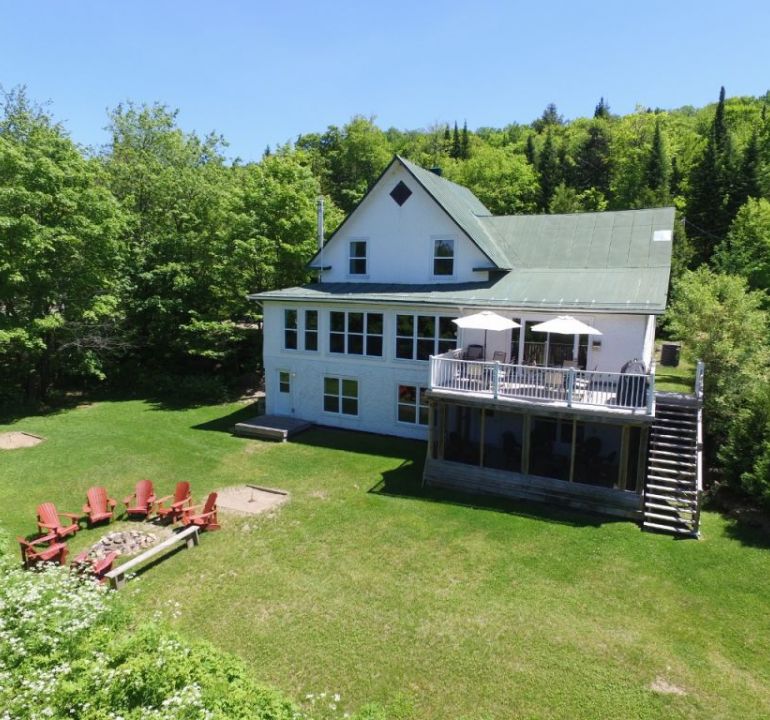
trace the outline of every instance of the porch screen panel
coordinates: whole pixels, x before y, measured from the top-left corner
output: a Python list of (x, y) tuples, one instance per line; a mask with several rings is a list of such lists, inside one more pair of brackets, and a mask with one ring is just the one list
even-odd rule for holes
[(640, 472), (639, 465), (639, 453), (641, 438), (641, 429), (638, 427), (630, 427), (628, 437), (629, 446), (627, 453), (627, 467), (626, 490), (635, 491), (640, 487), (642, 478), (638, 477)]
[(522, 362), (529, 365), (545, 365), (546, 333), (539, 333), (532, 330), (532, 327), (540, 322), (539, 320), (526, 321), (524, 328), (524, 348)]
[(569, 481), (572, 445), (572, 421), (540, 417), (533, 417), (531, 423), (529, 473), (535, 475), (565, 481)]
[(457, 326), (452, 322), (452, 318), (446, 317), (439, 317), (439, 324), (438, 354), (443, 354), (456, 348), (457, 342)]
[(444, 458), (450, 461), (479, 466), (480, 459), (480, 444), (481, 412), (479, 408), (475, 408), (453, 405), (448, 405), (447, 410), (447, 417), (444, 429), (445, 434), (444, 441)]
[(523, 432), (523, 417), (519, 414), (498, 411), (486, 410), (484, 437), (484, 467), (517, 472), (521, 471), (522, 464)]
[(574, 481), (580, 483), (612, 488), (617, 487), (619, 475), (622, 434), (622, 426), (603, 423), (578, 422), (576, 439), (575, 456)]

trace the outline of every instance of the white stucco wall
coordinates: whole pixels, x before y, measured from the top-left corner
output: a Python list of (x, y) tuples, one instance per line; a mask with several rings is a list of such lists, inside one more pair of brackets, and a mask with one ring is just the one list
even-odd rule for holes
[[(429, 362), (395, 358), (395, 326), (397, 314), (420, 314), (455, 317), (477, 312), (479, 308), (444, 307), (427, 309), (419, 306), (288, 303), (266, 302), (264, 306), (264, 362), (268, 413), (289, 414), (321, 424), (420, 439), (427, 437), (427, 427), (397, 422), (397, 388), (399, 384), (429, 386)], [(594, 315), (579, 315), (584, 321), (602, 331), (600, 350), (594, 350), (589, 340), (587, 369), (616, 372), (627, 361), (634, 358), (645, 359), (649, 321), (646, 315)], [(329, 353), (329, 312), (347, 310), (382, 313), (384, 326), (383, 357), (370, 357)], [(323, 379), (326, 375), (357, 379), (359, 386), (359, 415), (355, 417), (325, 412), (323, 408)], [(319, 314), (319, 348), (316, 352), (303, 350), (304, 309), (318, 310)], [(299, 350), (284, 350), (284, 309), (297, 309), (299, 319)], [(495, 348), (509, 352), (511, 333), (491, 333), (487, 333), (487, 352), (490, 359)], [(516, 319), (546, 320), (559, 313), (530, 313), (514, 310), (504, 312), (500, 313)], [(289, 397), (278, 392), (278, 373), (283, 370), (290, 374), (291, 393)], [(459, 335), (460, 346), (483, 341), (483, 333)]]
[[(490, 267), (490, 262), (445, 212), (402, 166), (395, 163), (360, 205), (349, 217), (339, 232), (329, 240), (314, 265), (332, 267), (323, 273), (323, 282), (434, 283), (480, 281), (487, 280), (486, 272), (473, 272), (473, 267)], [(455, 257), (453, 276), (433, 276), (434, 238), (453, 238)], [(349, 243), (355, 240), (367, 240), (367, 276), (349, 275)], [(402, 180), (413, 193), (401, 207), (388, 194)]]

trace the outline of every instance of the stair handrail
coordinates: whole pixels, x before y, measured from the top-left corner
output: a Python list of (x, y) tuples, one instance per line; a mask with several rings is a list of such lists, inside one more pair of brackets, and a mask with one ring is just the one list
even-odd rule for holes
[(696, 368), (694, 388), (694, 394), (699, 401), (703, 401), (704, 391), (704, 382), (705, 364), (702, 360), (698, 360), (696, 364)]

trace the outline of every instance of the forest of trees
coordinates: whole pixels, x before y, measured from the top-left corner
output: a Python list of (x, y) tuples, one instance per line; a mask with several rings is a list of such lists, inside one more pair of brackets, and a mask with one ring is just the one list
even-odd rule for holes
[(770, 96), (726, 98), (723, 88), (715, 105), (667, 110), (640, 108), (628, 115), (616, 115), (603, 97), (587, 117), (566, 121), (552, 104), (533, 123), (469, 130), (465, 120), (414, 131), (379, 128), (371, 118), (354, 117), (345, 125), (302, 135), (253, 162), (227, 160), (224, 139), (214, 133), (203, 138), (178, 128), (175, 112), (162, 105), (119, 105), (108, 114), (109, 143), (98, 150), (78, 147), (55, 119), (18, 89), (3, 94), (0, 125), (0, 405), (41, 402), (66, 389), (169, 387), (205, 392), (236, 385), (245, 374), (254, 373), (260, 335), (253, 330), (256, 307), (246, 300), (246, 293), (306, 282), (305, 263), (315, 250), (315, 199), (325, 195), (327, 234), (351, 211), (396, 152), (425, 167), (441, 166), (444, 176), (470, 188), (494, 214), (571, 212), (675, 205), (678, 211), (675, 231), (672, 305), (663, 328), (707, 360), (707, 404), (712, 464), (729, 483), (770, 501), (770, 395), (767, 382), (770, 348), (767, 332), (770, 277)]

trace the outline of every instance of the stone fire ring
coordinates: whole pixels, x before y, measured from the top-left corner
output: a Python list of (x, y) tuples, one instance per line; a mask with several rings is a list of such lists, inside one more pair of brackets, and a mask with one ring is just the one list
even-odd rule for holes
[(111, 531), (105, 535), (89, 549), (87, 557), (91, 560), (98, 560), (115, 551), (119, 556), (130, 556), (141, 552), (154, 545), (169, 533), (167, 529), (154, 526), (143, 523), (124, 529)]

